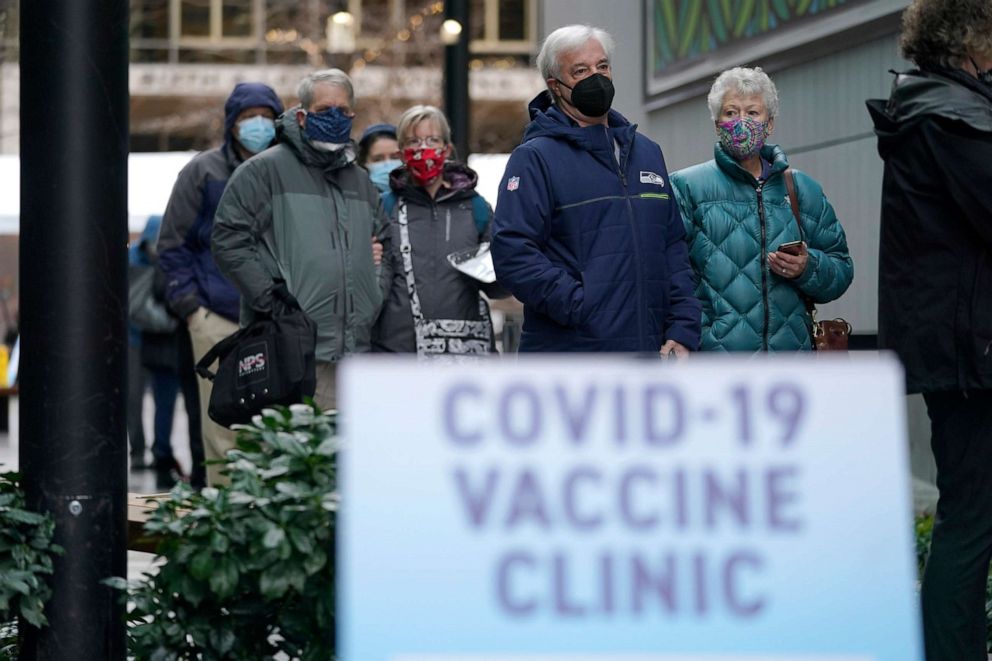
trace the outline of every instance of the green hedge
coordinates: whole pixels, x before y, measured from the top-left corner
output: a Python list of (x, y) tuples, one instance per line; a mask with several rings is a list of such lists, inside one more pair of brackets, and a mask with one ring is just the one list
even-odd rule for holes
[(326, 661), (334, 656), (334, 524), (337, 505), (335, 419), (323, 415), (311, 404), (265, 411), (252, 425), (238, 427), (237, 446), (225, 462), (231, 485), (198, 492), (179, 484), (159, 506), (144, 528), (159, 539), (157, 555), (166, 562), (156, 572), (134, 581), (113, 578), (107, 583), (126, 591), (129, 602), (129, 650), (136, 660), (164, 661), (182, 659), (267, 659), (281, 652), (293, 659)]
[(37, 513), (27, 510), (19, 473), (8, 472), (0, 474), (0, 659), (16, 659), (19, 652), (18, 617), (31, 626), (41, 627), (47, 624), (44, 607), (52, 592), (45, 578), (53, 573), (53, 558), (64, 550), (52, 542), (54, 523), (50, 515)]

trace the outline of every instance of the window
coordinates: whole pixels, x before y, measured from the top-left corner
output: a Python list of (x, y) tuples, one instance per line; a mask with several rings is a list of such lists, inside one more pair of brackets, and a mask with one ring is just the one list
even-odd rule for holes
[(169, 0), (132, 0), (130, 16), (131, 20), (131, 38), (146, 39), (167, 39), (169, 22)]
[(211, 33), (210, 8), (211, 0), (182, 0), (180, 8), (180, 28), (182, 36), (209, 37)]
[(180, 39), (193, 38), (216, 42), (226, 40), (240, 40), (253, 38), (255, 34), (254, 0), (177, 0), (181, 3), (179, 8), (180, 20)]
[(254, 27), (253, 23), (252, 0), (223, 0), (222, 11), (222, 19), (221, 32), (224, 37), (252, 37)]
[(525, 0), (499, 0), (498, 37), (500, 41), (521, 41), (527, 39), (528, 33), (528, 19)]
[(471, 51), (477, 54), (526, 54), (530, 52), (536, 39), (536, 0), (472, 0), (470, 21)]

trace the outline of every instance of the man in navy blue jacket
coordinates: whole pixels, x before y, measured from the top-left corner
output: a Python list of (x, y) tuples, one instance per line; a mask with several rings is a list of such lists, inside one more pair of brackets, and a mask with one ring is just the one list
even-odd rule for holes
[(555, 30), (545, 41), (536, 63), (548, 87), (529, 106), (531, 118), (522, 144), (515, 149), (504, 173), (494, 219), (491, 248), (498, 280), (524, 304), (525, 317), (520, 351), (658, 352), (683, 358), (698, 347), (700, 336), (700, 305), (696, 297), (681, 217), (671, 189), (661, 149), (611, 107), (613, 96), (611, 63), (614, 44), (608, 32), (576, 24)]
[[(237, 290), (219, 271), (211, 251), (211, 239), (215, 214), (220, 198), (233, 171), (247, 159), (269, 147), (275, 139), (275, 119), (284, 109), (274, 89), (262, 83), (238, 83), (225, 103), (224, 144), (198, 154), (179, 173), (164, 215), (158, 246), (160, 267), (166, 275), (168, 304), (174, 313), (188, 325), (195, 364), (213, 345), (238, 330), (240, 298)], [(234, 433), (212, 422), (207, 413), (212, 384), (207, 380), (197, 377), (205, 455), (207, 459), (222, 459), (234, 445)], [(207, 466), (207, 482), (212, 485), (222, 481), (219, 465)]]

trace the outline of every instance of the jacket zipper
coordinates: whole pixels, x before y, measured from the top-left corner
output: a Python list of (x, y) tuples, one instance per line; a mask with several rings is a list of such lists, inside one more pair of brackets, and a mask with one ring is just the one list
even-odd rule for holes
[(770, 320), (768, 292), (767, 251), (766, 222), (763, 204), (763, 189), (764, 181), (760, 181), (755, 189), (757, 196), (761, 246), (760, 250), (761, 282), (763, 309), (762, 348), (766, 353), (769, 349), (769, 330)]
[(643, 342), (643, 335), (644, 329), (642, 304), (643, 300), (641, 273), (642, 275), (641, 258), (637, 233), (637, 228), (628, 189), (626, 176), (624, 170), (624, 165), (617, 157), (617, 151), (614, 147), (614, 142), (609, 133), (609, 128), (604, 126), (604, 131), (606, 135), (609, 149), (617, 166), (617, 171), (622, 185), (628, 214), (628, 218), (632, 234), (631, 238), (634, 251), (634, 258), (636, 271), (635, 278), (635, 287), (637, 295), (637, 302), (638, 338)]
[[(337, 344), (337, 350), (331, 360), (336, 361), (344, 356), (346, 343), (345, 338), (347, 325), (348, 311), (348, 284), (347, 261), (346, 257), (347, 253), (347, 234), (345, 234), (344, 239), (336, 241), (341, 245), (340, 256), (340, 263), (342, 282), (342, 287), (340, 299), (340, 306), (341, 310), (340, 321), (340, 331)], [(335, 233), (343, 231), (343, 225), (340, 221), (340, 215), (338, 212)]]

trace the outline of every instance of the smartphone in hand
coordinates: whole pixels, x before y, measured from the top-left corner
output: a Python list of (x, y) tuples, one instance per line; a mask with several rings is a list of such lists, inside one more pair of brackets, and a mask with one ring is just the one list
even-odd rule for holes
[(780, 244), (777, 249), (777, 251), (796, 256), (800, 255), (802, 251), (803, 242), (800, 240)]

